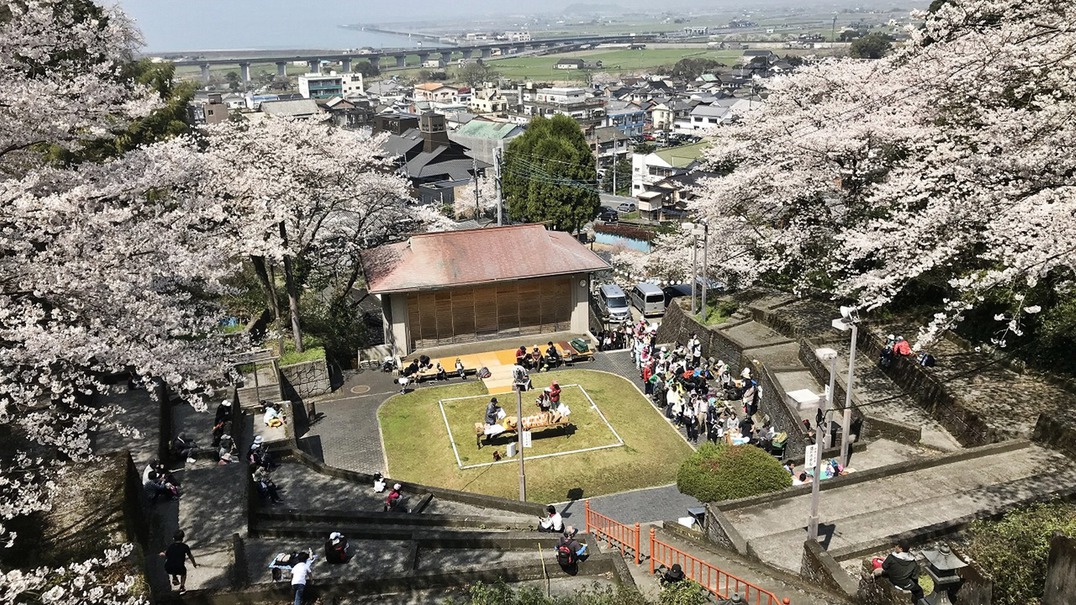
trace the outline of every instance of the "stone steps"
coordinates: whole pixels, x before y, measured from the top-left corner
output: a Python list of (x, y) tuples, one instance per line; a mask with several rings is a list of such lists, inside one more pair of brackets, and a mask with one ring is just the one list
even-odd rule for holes
[[(828, 550), (837, 558), (847, 558), (882, 549), (897, 535), (947, 534), (972, 519), (991, 515), (1018, 504), (1076, 491), (1076, 466), (1058, 453), (1025, 442), (1004, 447), (982, 448), (972, 455), (964, 454), (934, 460), (925, 469), (923, 464), (908, 465), (907, 469), (895, 468), (893, 474), (858, 483), (824, 485), (820, 495), (821, 536)], [(786, 497), (739, 509), (725, 510), (725, 514), (747, 542), (749, 550), (766, 563), (794, 572), (799, 571), (811, 497), (809, 491), (801, 490)]]

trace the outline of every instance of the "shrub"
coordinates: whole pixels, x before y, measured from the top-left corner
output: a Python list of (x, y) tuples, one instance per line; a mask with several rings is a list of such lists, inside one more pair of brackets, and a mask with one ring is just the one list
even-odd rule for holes
[(1076, 535), (1076, 506), (1062, 502), (1035, 503), (1025, 508), (1013, 510), (997, 521), (975, 521), (966, 532), (969, 540), (968, 552), (993, 579), (993, 602), (997, 605), (1015, 605), (1036, 602), (1043, 596), (1051, 536), (1055, 530), (1070, 536)]
[(761, 449), (750, 445), (738, 446), (718, 445), (707, 443), (683, 462), (677, 474), (677, 486), (680, 492), (694, 497), (703, 502), (714, 502), (741, 498), (773, 492), (791, 486), (791, 477), (776, 459)]

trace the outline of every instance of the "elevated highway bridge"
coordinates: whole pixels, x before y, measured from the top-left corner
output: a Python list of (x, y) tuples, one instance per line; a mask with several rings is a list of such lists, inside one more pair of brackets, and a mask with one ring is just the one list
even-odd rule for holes
[(354, 61), (368, 61), (379, 70), (386, 62), (393, 62), (388, 67), (402, 68), (406, 66), (406, 56), (417, 55), (421, 64), (433, 57), (442, 59), (446, 64), (452, 61), (454, 56), (465, 59), (476, 58), (490, 58), (497, 52), (503, 55), (535, 50), (552, 49), (574, 50), (582, 46), (613, 43), (642, 43), (651, 42), (658, 37), (652, 34), (642, 35), (613, 35), (564, 37), (533, 40), (524, 42), (492, 41), (477, 41), (472, 45), (385, 49), (375, 51), (305, 54), (282, 56), (245, 57), (241, 58), (219, 57), (204, 59), (172, 61), (177, 66), (201, 67), (202, 80), (208, 82), (211, 66), (238, 66), (243, 83), (250, 83), (250, 65), (276, 63), (278, 77), (286, 76), (287, 63), (303, 61), (307, 63), (310, 73), (319, 72), (321, 61), (340, 62), (343, 72), (350, 72)]

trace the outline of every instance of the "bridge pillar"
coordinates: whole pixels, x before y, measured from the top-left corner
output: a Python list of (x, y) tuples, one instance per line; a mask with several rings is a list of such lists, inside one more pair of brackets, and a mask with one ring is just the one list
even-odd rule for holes
[(208, 83), (210, 76), (210, 64), (202, 64), (201, 67), (201, 79), (203, 83)]
[(347, 73), (351, 72), (352, 68), (352, 59), (350, 57), (342, 59), (342, 72)]
[(307, 62), (308, 68), (308, 73), (315, 74), (320, 72), (320, 59), (312, 59)]
[(505, 46), (507, 47), (502, 47), (500, 48), (501, 54), (501, 56), (508, 56), (510, 55), (513, 48), (512, 46)]
[(368, 59), (374, 71), (376, 72), (380, 70), (380, 62), (381, 56), (370, 56)]
[(470, 59), (472, 56), (474, 49), (468, 48), (466, 48), (461, 51), (463, 59)]
[(419, 52), (418, 55), (420, 65), (424, 63), (429, 59), (430, 53), (426, 52)]
[(250, 63), (239, 63), (241, 78), (242, 82), (246, 85), (249, 85), (251, 80), (250, 71)]
[(446, 51), (440, 51), (440, 58), (446, 65), (446, 66), (450, 64), (452, 60), (452, 56), (453, 52), (450, 50)]
[(401, 68), (406, 67), (406, 55), (395, 55), (394, 57), (396, 61), (396, 67)]
[(483, 48), (479, 51), (481, 52), (481, 57), (484, 58), (488, 58), (492, 56), (492, 49), (488, 48)]
[(275, 63), (277, 68), (277, 76), (281, 78), (286, 77), (287, 73), (286, 68), (287, 63), (282, 61)]

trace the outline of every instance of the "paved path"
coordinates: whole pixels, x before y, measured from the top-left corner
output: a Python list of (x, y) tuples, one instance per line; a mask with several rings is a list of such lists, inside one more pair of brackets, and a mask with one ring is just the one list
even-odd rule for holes
[[(947, 522), (954, 521), (1013, 505), (1076, 485), (1076, 465), (1059, 453), (1028, 443), (1024, 448), (892, 475), (870, 481), (821, 491), (820, 506), (825, 545), (829, 551), (848, 551), (883, 540), (889, 536)], [(727, 512), (726, 516), (764, 562), (795, 572), (799, 570), (803, 542), (806, 538), (805, 522), (811, 496), (807, 493)]]
[[(658, 527), (656, 534), (657, 539), (688, 555), (711, 564), (727, 574), (748, 582), (772, 593), (779, 599), (788, 598), (793, 605), (842, 605), (847, 603), (839, 597), (812, 586), (795, 575), (780, 572), (735, 554), (709, 547), (694, 540), (689, 540), (662, 530)], [(654, 595), (659, 592), (657, 575), (651, 576), (649, 559), (647, 558), (637, 567), (629, 561), (628, 566), (637, 585), (644, 594)], [(649, 553), (649, 526), (644, 526), (643, 551)], [(735, 581), (730, 581), (730, 593), (736, 590)], [(683, 569), (690, 571), (690, 566), (680, 559)], [(751, 593), (750, 603), (755, 603), (755, 593)]]

